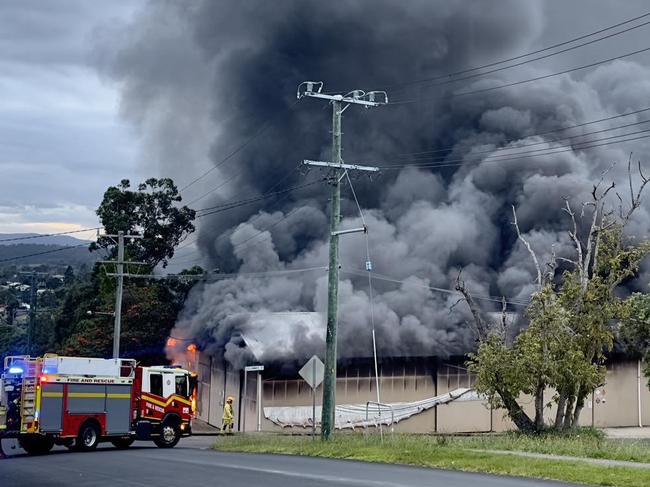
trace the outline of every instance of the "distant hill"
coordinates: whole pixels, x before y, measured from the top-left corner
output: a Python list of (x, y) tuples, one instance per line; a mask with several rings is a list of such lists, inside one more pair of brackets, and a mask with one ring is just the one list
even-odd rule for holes
[[(91, 242), (66, 235), (48, 236), (36, 238), (23, 238), (40, 235), (33, 233), (0, 234), (0, 268), (15, 265), (38, 265), (42, 264), (57, 265), (70, 265), (77, 267), (83, 264), (93, 264), (99, 257), (98, 253), (89, 253), (88, 246)], [(22, 240), (14, 240), (19, 238)]]
[[(41, 237), (36, 233), (0, 233), (0, 245), (34, 244), (39, 245), (72, 246), (76, 246), (84, 244), (90, 244), (90, 241), (83, 240), (67, 235), (45, 236)], [(24, 240), (13, 240), (18, 238), (23, 239)], [(28, 237), (39, 237), (37, 238), (26, 238)]]

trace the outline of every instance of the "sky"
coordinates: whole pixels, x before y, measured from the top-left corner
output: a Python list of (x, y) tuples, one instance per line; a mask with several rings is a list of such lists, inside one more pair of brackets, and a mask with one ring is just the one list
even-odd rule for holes
[(139, 1), (113, 0), (106, 2), (71, 0), (1, 0), (0, 8), (0, 233), (23, 232), (45, 233), (97, 226), (97, 218), (94, 212), (107, 186), (125, 178), (141, 179), (136, 157), (138, 144), (137, 135), (119, 115), (120, 94), (117, 87), (102, 79), (93, 63), (93, 52), (97, 30), (108, 24), (128, 22), (139, 6)]
[[(138, 0), (85, 1), (81, 0), (0, 0), (0, 232), (52, 232), (97, 226), (95, 210), (106, 187), (124, 178), (139, 180), (165, 172), (149, 159), (152, 151), (137, 124), (122, 112), (120, 105), (123, 87), (98, 66), (97, 60), (108, 35), (120, 35), (120, 26), (128, 25), (141, 14), (145, 2)], [(530, 49), (594, 30), (643, 13), (647, 3), (642, 0), (630, 0), (623, 2), (573, 0), (543, 2), (541, 27), (535, 40), (521, 49)], [(595, 46), (538, 64), (540, 68), (570, 67), (586, 59), (597, 58), (645, 46), (648, 28), (621, 37), (614, 43)], [(210, 162), (206, 156), (195, 169), (199, 174)], [(640, 63), (649, 64), (650, 55), (637, 59)], [(164, 59), (152, 59), (152, 64), (164, 65)]]

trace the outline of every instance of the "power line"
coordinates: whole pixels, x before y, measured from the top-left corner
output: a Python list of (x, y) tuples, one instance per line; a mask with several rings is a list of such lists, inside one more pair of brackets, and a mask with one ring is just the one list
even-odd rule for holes
[[(297, 213), (305, 207), (298, 207), (293, 209), (287, 213), (282, 217), (270, 225), (259, 231), (252, 236), (238, 243), (233, 245), (233, 250), (238, 249), (243, 245), (253, 239), (267, 232), (282, 222), (286, 220), (291, 216)], [(260, 243), (261, 242), (256, 242), (254, 246)], [(249, 246), (244, 246), (245, 248)]]
[[(163, 275), (151, 274), (125, 274), (124, 277), (155, 279), (186, 279), (202, 281), (222, 280), (240, 277), (255, 278), (272, 277), (296, 274), (328, 269), (328, 266), (314, 266), (314, 267), (268, 271), (236, 273), (226, 273), (186, 274), (167, 274)], [(106, 274), (110, 276), (112, 274)]]
[[(267, 131), (271, 127), (272, 127), (277, 120), (284, 112), (282, 111), (276, 111), (274, 115), (268, 118), (260, 124), (258, 125), (253, 134), (236, 148), (220, 160), (216, 164), (181, 188), (179, 191), (181, 192), (189, 188), (228, 161), (247, 147), (254, 141)], [(289, 108), (290, 111), (296, 106), (297, 102), (296, 100)]]
[[(535, 157), (539, 155), (543, 155), (586, 149), (636, 140), (644, 139), (650, 137), (650, 135), (646, 135), (622, 140), (614, 140), (609, 142), (597, 143), (607, 140), (620, 138), (638, 134), (650, 132), (650, 129), (646, 129), (619, 135), (614, 135), (607, 137), (602, 137), (598, 139), (588, 140), (574, 144), (566, 144), (548, 148), (517, 152), (513, 154), (496, 155), (493, 159), (488, 156), (483, 158), (479, 157), (472, 159), (479, 162), (490, 162), (517, 159), (525, 157)], [(472, 161), (471, 153), (468, 157), (438, 161), (409, 162), (391, 165), (378, 166), (381, 169), (389, 169), (400, 168), (409, 166), (414, 167), (448, 167), (460, 165)], [(547, 141), (550, 146), (554, 141)], [(560, 150), (555, 150), (567, 147), (569, 149)], [(543, 152), (540, 154), (530, 154), (536, 152)]]
[(4, 239), (0, 239), (0, 242), (6, 242), (26, 240), (65, 235), (86, 232), (90, 231), (94, 231), (102, 229), (104, 227), (94, 227), (92, 228), (88, 228), (77, 230), (62, 232), (53, 233), (47, 234), (42, 234), (19, 237), (10, 238)]
[[(556, 144), (562, 141), (568, 141), (596, 134), (609, 132), (613, 130), (617, 130), (650, 122), (650, 120), (623, 125), (618, 127), (590, 132), (584, 134), (550, 140), (545, 140), (538, 142), (529, 143), (508, 147), (501, 147), (477, 151), (471, 151), (466, 158), (455, 160), (457, 163), (468, 158), (480, 158), (482, 154), (494, 154), (486, 158), (502, 157), (530, 153), (549, 150), (549, 148), (538, 149), (511, 153), (502, 154), (507, 151), (514, 151), (522, 148), (535, 146)], [(624, 134), (614, 135), (607, 137), (573, 143), (562, 144), (556, 147), (568, 147), (576, 145), (612, 139), (649, 132), (650, 128)], [(453, 162), (454, 160), (446, 160), (444, 156), (437, 156), (433, 158), (421, 157), (408, 160), (402, 160), (403, 163), (423, 164)]]
[(222, 207), (227, 206), (232, 203), (247, 201), (250, 199), (263, 198), (267, 195), (272, 195), (272, 190), (274, 189), (296, 172), (299, 166), (300, 165), (296, 165), (293, 169), (289, 171), (281, 178), (260, 195), (256, 194), (252, 194), (247, 198), (236, 200), (231, 200), (225, 201), (221, 204), (210, 207), (195, 210), (198, 212), (209, 210)]
[(648, 25), (650, 22), (645, 22), (580, 44), (563, 49), (559, 51), (523, 61), (514, 64), (493, 69), (488, 71), (450, 80), (448, 78), (496, 66), (521, 59), (579, 41), (621, 26), (628, 24), (646, 17), (650, 16), (650, 12), (585, 35), (524, 54), (498, 61), (467, 69), (433, 77), (419, 79), (390, 86), (385, 89), (393, 89), (399, 87), (440, 80), (446, 80), (431, 86), (435, 86), (474, 78), (515, 67), (554, 56), (611, 38)]
[[(194, 199), (187, 204), (190, 205), (202, 199), (224, 186), (231, 181), (243, 173), (244, 168), (242, 167), (234, 174), (229, 178), (210, 190), (199, 197)], [(269, 192), (287, 179), (298, 169), (299, 165), (296, 165), (293, 169), (288, 172), (285, 176), (281, 178), (274, 184), (268, 188), (266, 192)], [(221, 206), (220, 204), (216, 206), (197, 210), (195, 211), (200, 211), (207, 210)], [(229, 202), (224, 202), (224, 205), (228, 203)]]
[[(640, 109), (612, 116), (563, 127), (551, 130), (529, 134), (516, 138), (512, 138), (501, 142), (502, 144), (506, 144), (529, 138), (541, 136), (572, 129), (582, 127), (588, 125), (602, 122), (650, 111), (650, 107)], [(415, 156), (423, 154), (430, 154), (444, 152), (449, 152), (455, 150), (458, 146), (450, 146), (433, 150), (405, 153), (398, 154), (399, 157), (411, 155)]]
[(76, 248), (83, 247), (87, 247), (87, 243), (78, 245), (66, 247), (35, 253), (9, 258), (7, 258), (0, 260), (0, 263), (16, 260), (48, 254), (59, 252)]
[[(274, 206), (288, 198), (291, 190), (299, 189), (319, 183), (321, 179), (319, 179), (289, 188), (273, 193), (268, 193), (261, 195), (266, 197), (275, 195), (276, 194), (285, 194), (271, 205)], [(249, 200), (231, 201), (228, 207), (218, 208), (218, 210), (208, 214), (211, 214), (232, 209), (243, 205), (249, 204)], [(274, 184), (268, 189), (272, 189), (288, 178), (299, 167), (297, 165), (293, 170)], [(199, 262), (199, 259), (193, 259), (185, 259), (171, 263), (174, 265)], [(175, 249), (178, 250), (185, 248), (197, 242), (198, 238), (188, 241), (181, 246)], [(215, 239), (215, 242), (221, 239), (232, 235), (232, 232), (228, 233), (223, 233)], [(262, 230), (256, 235), (254, 237), (266, 231), (280, 222), (278, 222)], [(187, 257), (197, 253), (199, 249), (197, 249), (183, 257)], [(248, 223), (253, 223), (259, 219), (262, 215), (258, 215), (253, 221)], [(209, 215), (207, 214), (197, 216), (197, 218)], [(288, 214), (280, 220), (286, 219), (289, 215)], [(234, 203), (242, 203), (235, 206)], [(246, 242), (240, 242), (241, 244)]]
[[(473, 161), (468, 161), (461, 159), (454, 160), (466, 162), (449, 162), (441, 163), (419, 164), (405, 164), (379, 167), (383, 170), (392, 170), (407, 167), (425, 168), (456, 167), (467, 165), (470, 162), (477, 162), (481, 164), (517, 160), (524, 158), (552, 155), (559, 153), (568, 152), (609, 145), (638, 140), (647, 139), (650, 135), (646, 135), (637, 137), (595, 144), (575, 146), (566, 149), (554, 150), (550, 150), (545, 153), (508, 157), (493, 159), (477, 159)], [(606, 140), (604, 139), (596, 139), (599, 140)]]
[[(451, 98), (484, 93), (500, 89), (511, 87), (541, 80), (601, 65), (612, 61), (621, 59), (649, 51), (650, 47), (645, 48), (630, 52), (603, 60), (572, 68), (557, 72), (535, 77), (517, 81), (490, 87), (468, 91), (458, 92), (450, 94), (447, 96)], [(390, 102), (389, 105), (398, 105), (418, 103), (430, 99), (437, 99), (436, 96), (431, 98), (415, 99)]]
[(223, 187), (238, 177), (244, 172), (244, 168), (242, 167), (229, 177), (217, 185), (200, 196), (187, 203), (188, 206), (193, 204), (203, 199), (214, 192)]
[(206, 211), (195, 218), (200, 218), (205, 216), (239, 207), (247, 205), (259, 201), (275, 196), (311, 186), (320, 182), (320, 180), (314, 181), (293, 186), (277, 191), (263, 194), (257, 197), (233, 201), (219, 205), (198, 210), (195, 211), (200, 212)]
[[(373, 272), (373, 279), (402, 284), (416, 285), (416, 286), (424, 288), (437, 292), (453, 295), (463, 296), (458, 291), (426, 285), (409, 282), (391, 277), (386, 275), (380, 274)], [(484, 296), (478, 295), (473, 298), (481, 300), (502, 303), (503, 301), (503, 297), (493, 296)], [(355, 269), (342, 268), (341, 271), (347, 273), (364, 277), (366, 276), (366, 271)], [(506, 299), (506, 303), (509, 304), (519, 306), (528, 306), (529, 303), (521, 301)]]

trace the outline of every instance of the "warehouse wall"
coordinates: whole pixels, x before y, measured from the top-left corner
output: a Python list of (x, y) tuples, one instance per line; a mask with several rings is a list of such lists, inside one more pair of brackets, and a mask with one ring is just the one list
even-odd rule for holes
[[(460, 388), (473, 386), (476, 378), (459, 363), (436, 363), (434, 359), (426, 360), (393, 361), (382, 365), (380, 381), (381, 399), (384, 403), (414, 401), (433, 397)], [(638, 426), (638, 412), (637, 361), (620, 361), (608, 364), (606, 383), (589, 398), (581, 415), (581, 424), (601, 427)], [(395, 431), (427, 433), (431, 432), (448, 433), (502, 431), (515, 429), (503, 410), (492, 410), (486, 402), (481, 400), (454, 402), (425, 411), (395, 425)], [(237, 422), (235, 429), (239, 429), (239, 415), (241, 387), (241, 372), (226, 368), (224, 363), (201, 356), (199, 360), (199, 418), (217, 426), (221, 424), (224, 396), (234, 396)], [(376, 385), (372, 366), (364, 365), (341, 366), (337, 380), (336, 401), (340, 404), (361, 404), (376, 400)], [(262, 382), (262, 406), (306, 406), (312, 404), (312, 390), (303, 380), (296, 377), (267, 379)], [(256, 428), (257, 416), (256, 374), (250, 372), (246, 413), (246, 429), (253, 432)], [(642, 378), (641, 396), (643, 424), (650, 425), (650, 390), (646, 387), (647, 380)], [(520, 400), (529, 415), (534, 416), (533, 398), (522, 396)], [(278, 431), (280, 427), (263, 418), (261, 427), (265, 431)], [(545, 410), (545, 422), (550, 423), (555, 419), (555, 407)], [(320, 386), (316, 391), (316, 403), (320, 405), (322, 390)], [(545, 400), (552, 401), (554, 391), (548, 391)]]

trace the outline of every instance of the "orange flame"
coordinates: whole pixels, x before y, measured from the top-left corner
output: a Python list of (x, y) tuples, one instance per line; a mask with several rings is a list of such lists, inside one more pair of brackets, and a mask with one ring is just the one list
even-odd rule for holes
[(172, 347), (176, 346), (177, 342), (177, 341), (175, 338), (169, 337), (166, 343), (167, 347)]
[(191, 343), (193, 344), (188, 345), (186, 349), (188, 352), (192, 353), (196, 352), (197, 349), (195, 344)]

